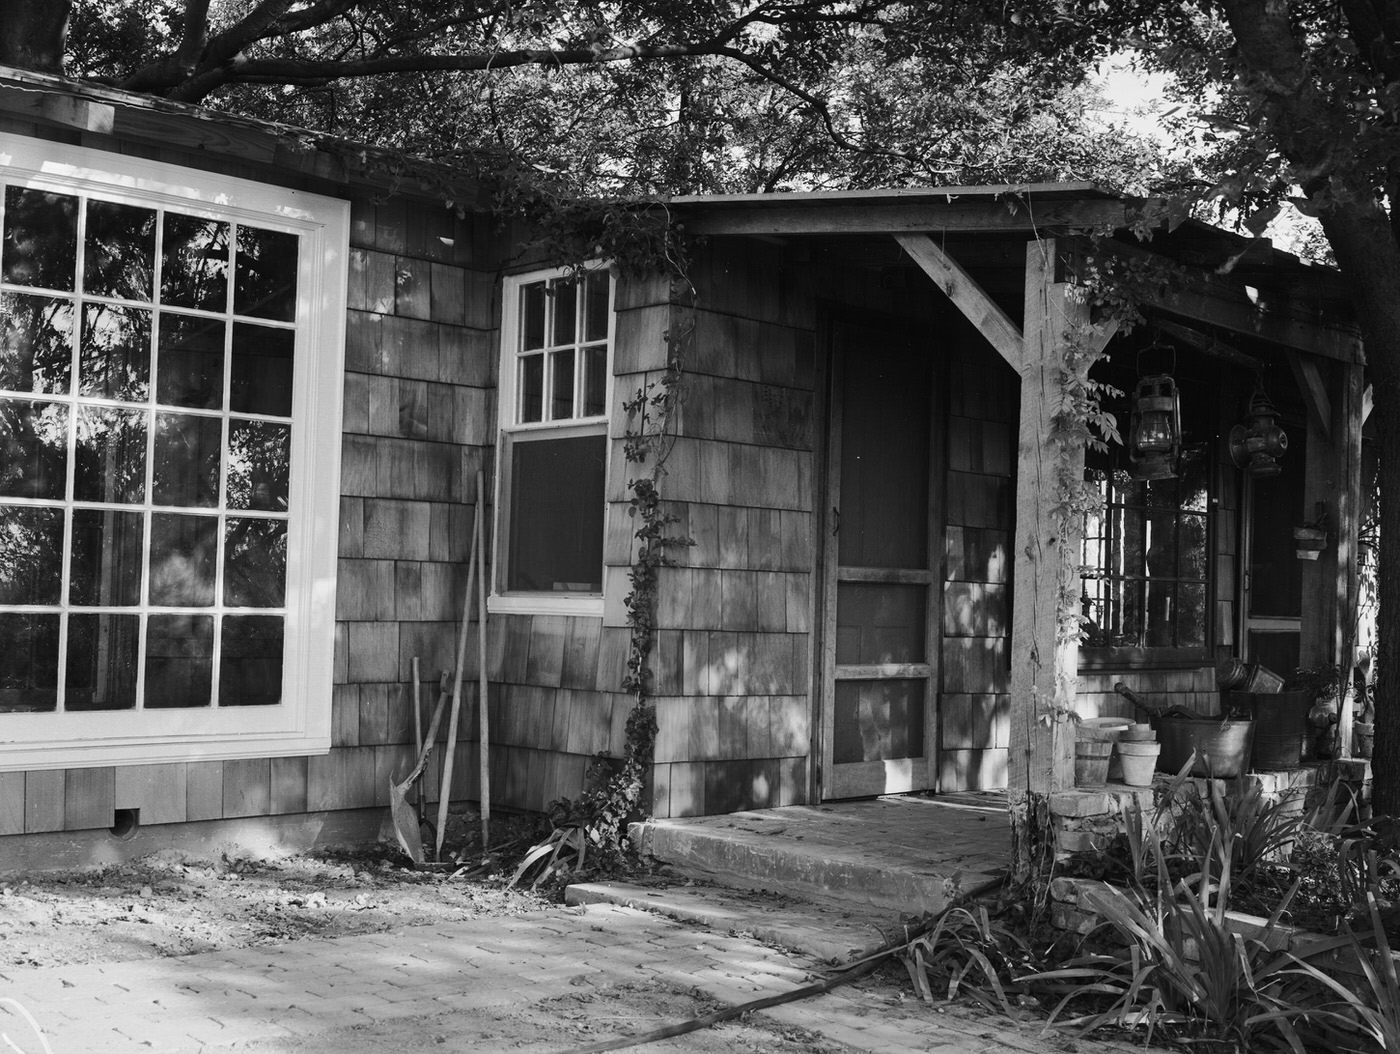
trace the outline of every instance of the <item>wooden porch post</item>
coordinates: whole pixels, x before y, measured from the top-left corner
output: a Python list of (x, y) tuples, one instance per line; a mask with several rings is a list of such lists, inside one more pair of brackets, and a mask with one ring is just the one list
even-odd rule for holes
[[(1326, 510), (1330, 544), (1318, 560), (1304, 564), (1300, 662), (1304, 667), (1337, 663), (1349, 667), (1349, 652), (1355, 645), (1355, 609), (1358, 587), (1358, 535), (1363, 496), (1361, 492), (1361, 434), (1364, 396), (1363, 367), (1355, 363), (1339, 363), (1332, 372), (1337, 382), (1324, 388), (1320, 382), (1307, 383), (1309, 373), (1317, 375), (1317, 365), (1295, 354), (1290, 357), (1309, 408), (1305, 500), (1299, 523), (1314, 520), (1319, 504)], [(1343, 754), (1350, 754), (1351, 718), (1349, 705), (1340, 710), (1338, 731)]]
[(1075, 587), (1080, 524), (1075, 515), (1057, 524), (1056, 507), (1064, 504), (1064, 483), (1083, 480), (1084, 445), (1061, 446), (1048, 441), (1062, 389), (1061, 376), (1071, 332), (1106, 342), (1109, 333), (1091, 334), (1087, 307), (1070, 284), (1056, 281), (1056, 241), (1047, 239), (1028, 242), (1027, 251), (1015, 522), (1008, 785), (1018, 875), (1024, 877), (1031, 867), (1033, 842), (1049, 833), (1035, 830), (1034, 806), (1052, 793), (1073, 786), (1074, 723), (1061, 717), (1074, 703), (1078, 653), (1077, 634), (1059, 634), (1061, 596)]

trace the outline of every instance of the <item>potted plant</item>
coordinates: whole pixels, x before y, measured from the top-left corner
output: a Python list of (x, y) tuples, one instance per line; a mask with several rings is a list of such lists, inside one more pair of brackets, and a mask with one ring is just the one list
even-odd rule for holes
[(1329, 664), (1297, 668), (1285, 682), (1284, 690), (1305, 693), (1312, 701), (1305, 717), (1303, 758), (1326, 758), (1336, 756), (1335, 727), (1338, 720), (1338, 701), (1343, 694), (1341, 690), (1343, 672), (1340, 666)]

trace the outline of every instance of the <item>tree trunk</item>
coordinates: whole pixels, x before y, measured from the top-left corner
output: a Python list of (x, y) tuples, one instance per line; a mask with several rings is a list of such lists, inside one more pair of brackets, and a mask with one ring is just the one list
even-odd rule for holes
[(66, 37), (72, 0), (5, 0), (3, 17), (0, 21), (0, 64), (53, 73), (62, 73)]
[(1378, 671), (1375, 695), (1375, 735), (1373, 747), (1374, 809), (1379, 814), (1400, 815), (1400, 294), (1400, 248), (1391, 232), (1389, 219), (1381, 208), (1367, 200), (1350, 200), (1327, 210), (1320, 217), (1341, 271), (1350, 283), (1364, 338), (1380, 441), (1380, 525)]
[(1318, 74), (1294, 29), (1289, 5), (1269, 0), (1221, 0), (1221, 8), (1235, 36), (1245, 95), (1257, 103), (1274, 142), (1291, 163), (1315, 207), (1342, 274), (1348, 280), (1365, 344), (1381, 443), (1381, 491), (1398, 500), (1381, 501), (1379, 581), (1378, 670), (1373, 754), (1374, 806), (1377, 813), (1400, 815), (1400, 294), (1400, 250), (1386, 210), (1377, 203), (1374, 188), (1385, 183), (1385, 173), (1373, 170), (1362, 156), (1345, 160), (1354, 143), (1338, 149), (1357, 118), (1314, 80)]

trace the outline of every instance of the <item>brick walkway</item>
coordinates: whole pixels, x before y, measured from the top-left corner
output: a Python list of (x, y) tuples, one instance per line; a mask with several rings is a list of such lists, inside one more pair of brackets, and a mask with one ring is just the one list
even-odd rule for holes
[[(335, 1051), (352, 1031), (395, 1020), (461, 1018), (449, 1037), (424, 1038), (424, 1050), (500, 1050), (500, 1036), (471, 1039), (473, 1015), (509, 1005), (537, 1003), (591, 986), (652, 983), (686, 991), (697, 989), (719, 1002), (733, 1005), (809, 982), (815, 960), (773, 949), (753, 939), (691, 927), (629, 907), (599, 904), (504, 919), (486, 919), (386, 933), (131, 962), (0, 971), (0, 1032), (22, 1054), (189, 1054), (216, 1050)], [(1039, 1026), (956, 1009), (941, 1013), (912, 1001), (906, 1007), (875, 1006), (858, 990), (845, 990), (764, 1012), (779, 1023), (815, 1031), (860, 1051), (1049, 1054), (1066, 1049), (1064, 1038), (1041, 1035)], [(1119, 1054), (1143, 1050), (1138, 1045), (1076, 1042), (1078, 1051)], [(559, 1050), (560, 1044), (519, 1048), (514, 1049)], [(25, 1015), (39, 1025), (40, 1039)]]

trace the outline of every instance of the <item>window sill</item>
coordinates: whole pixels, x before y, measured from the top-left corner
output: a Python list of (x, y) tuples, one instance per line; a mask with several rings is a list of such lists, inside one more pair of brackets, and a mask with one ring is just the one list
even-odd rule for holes
[(305, 708), (284, 707), (230, 708), (221, 711), (193, 710), (181, 715), (184, 727), (144, 736), (132, 733), (132, 712), (122, 711), (63, 714), (8, 714), (2, 729), (10, 739), (0, 746), (0, 772), (246, 759), (325, 754), (331, 747), (328, 701), (314, 716)]
[(497, 614), (560, 615), (587, 617), (602, 617), (604, 613), (604, 598), (600, 595), (557, 595), (541, 593), (537, 594), (501, 594), (488, 597), (487, 604), (488, 613)]
[(1117, 648), (1080, 646), (1079, 653), (1079, 671), (1093, 671), (1124, 669), (1178, 669), (1206, 667), (1214, 664), (1214, 658), (1207, 649), (1128, 647)]

